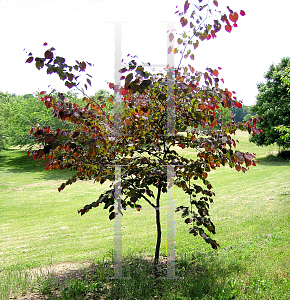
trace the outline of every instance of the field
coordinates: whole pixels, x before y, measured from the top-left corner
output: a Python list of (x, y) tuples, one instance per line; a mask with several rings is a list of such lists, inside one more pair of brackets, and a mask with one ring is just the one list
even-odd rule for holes
[[(0, 299), (9, 299), (11, 290), (15, 296), (26, 293), (26, 299), (53, 299), (246, 299), (290, 299), (290, 163), (275, 156), (278, 150), (276, 146), (258, 147), (248, 142), (248, 134), (239, 132), (236, 137), (240, 141), (237, 149), (256, 153), (259, 163), (244, 174), (228, 167), (221, 168), (212, 172), (210, 177), (216, 196), (210, 211), (217, 233), (214, 237), (221, 246), (215, 252), (200, 238), (188, 234), (188, 227), (179, 213), (175, 213), (175, 237), (176, 271), (177, 279), (154, 279), (151, 274), (150, 264), (154, 251), (156, 239), (155, 214), (144, 202), (142, 211), (127, 210), (122, 220), (123, 262), (124, 276), (132, 278), (122, 280), (110, 279), (113, 275), (112, 267), (114, 240), (114, 221), (109, 220), (108, 211), (99, 206), (82, 217), (76, 212), (85, 204), (90, 203), (107, 187), (87, 181), (79, 181), (59, 193), (57, 187), (72, 174), (68, 171), (46, 171), (44, 161), (35, 161), (22, 150), (15, 148), (0, 152)], [(162, 224), (163, 232), (161, 250), (161, 256), (166, 257), (166, 197), (162, 203)], [(175, 191), (175, 205), (187, 204), (189, 201), (177, 187)], [(29, 270), (40, 268), (44, 274), (33, 275)], [(166, 267), (161, 264), (160, 271), (166, 277)], [(188, 150), (184, 150), (184, 155), (189, 156), (195, 155)]]

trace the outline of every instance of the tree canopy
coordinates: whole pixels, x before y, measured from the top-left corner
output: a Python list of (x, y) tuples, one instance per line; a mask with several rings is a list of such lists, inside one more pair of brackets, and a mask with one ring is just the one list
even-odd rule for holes
[(290, 125), (290, 99), (289, 86), (287, 80), (289, 74), (290, 58), (285, 56), (278, 65), (272, 64), (264, 76), (266, 82), (259, 83), (257, 86), (259, 91), (256, 104), (253, 106), (252, 110), (259, 118), (260, 122), (257, 124), (257, 128), (263, 131), (260, 135), (252, 136), (250, 140), (258, 145), (270, 145), (274, 143), (284, 148), (289, 148), (290, 144), (289, 140), (284, 138), (283, 130), (277, 130), (277, 127), (286, 127)]
[[(70, 122), (64, 122), (59, 119), (54, 117), (53, 113), (53, 109), (47, 109), (44, 104), (39, 98), (39, 93), (22, 95), (23, 96), (0, 92), (0, 103), (1, 107), (0, 114), (0, 149), (4, 149), (10, 146), (33, 146), (36, 142), (35, 138), (30, 133), (31, 127), (38, 125), (40, 126), (47, 125), (55, 129), (59, 128), (72, 130), (77, 127)], [(69, 100), (83, 104), (82, 100), (77, 98), (77, 96), (69, 91), (68, 93), (64, 94), (64, 97)]]
[[(68, 169), (75, 170), (76, 174), (60, 185), (59, 191), (78, 180), (93, 180), (102, 184), (107, 181), (111, 182), (109, 188), (96, 199), (79, 210), (81, 215), (100, 205), (109, 210), (109, 218), (113, 219), (130, 207), (138, 210), (142, 209), (142, 201), (147, 202), (156, 212), (157, 238), (154, 263), (158, 263), (161, 236), (160, 215), (161, 195), (169, 190), (174, 185), (183, 190), (188, 197), (187, 203), (175, 209), (181, 211), (186, 223), (190, 225), (189, 232), (195, 236), (200, 235), (214, 250), (220, 245), (211, 237), (216, 231), (209, 213), (209, 204), (213, 202), (214, 192), (208, 176), (209, 172), (227, 164), (236, 170), (245, 172), (251, 165), (255, 165), (254, 154), (235, 150), (236, 140), (231, 136), (238, 129), (259, 134), (255, 126), (257, 119), (236, 123), (231, 114), (228, 124), (222, 124), (218, 115), (220, 107), (229, 108), (242, 106), (228, 89), (221, 89), (218, 69), (208, 68), (203, 72), (197, 71), (189, 64), (185, 67), (174, 68), (170, 66), (156, 74), (151, 70), (150, 65), (145, 65), (132, 57), (126, 66), (119, 70), (123, 84), (109, 83), (109, 87), (113, 90), (115, 95), (108, 98), (109, 103), (114, 103), (114, 114), (105, 111), (106, 104), (100, 101), (99, 97), (88, 97), (83, 90), (86, 107), (81, 107), (76, 103), (64, 101), (62, 96), (41, 92), (41, 99), (48, 108), (53, 108), (55, 116), (62, 120), (71, 122), (77, 126), (77, 130), (53, 129), (49, 126), (35, 127), (30, 131), (43, 147), (32, 152), (34, 159), (48, 158), (47, 170)], [(217, 0), (210, 4), (195, 6), (190, 13), (190, 3), (186, 0), (182, 9), (178, 11), (182, 27), (190, 26), (191, 35), (170, 32), (169, 41), (177, 40), (180, 48), (168, 47), (168, 54), (182, 52), (184, 59), (192, 56), (190, 47), (196, 49), (200, 42), (216, 37), (217, 32), (222, 28), (220, 21), (226, 24), (224, 29), (230, 33), (240, 16), (246, 15), (242, 10), (239, 14), (228, 7), (229, 15), (218, 12), (213, 6), (218, 6)], [(69, 89), (73, 87), (80, 89), (79, 77), (84, 74), (86, 78), (85, 89), (91, 84), (91, 76), (87, 73), (88, 62), (78, 61), (73, 65), (69, 65), (64, 58), (54, 55), (55, 48), (48, 48), (42, 57), (36, 57), (29, 53), (27, 63), (34, 61), (38, 69), (45, 68), (48, 74), (56, 73)], [(116, 196), (115, 166), (121, 166), (121, 204), (116, 205)], [(201, 12), (206, 11), (206, 16), (215, 11), (220, 16), (220, 20), (216, 19), (211, 24), (205, 23), (207, 17), (202, 21)], [(183, 148), (190, 148), (196, 151), (197, 157), (187, 158), (182, 155)], [(174, 182), (168, 181), (169, 176), (174, 177)], [(186, 133), (179, 134), (177, 128)], [(181, 151), (175, 151), (177, 146)]]

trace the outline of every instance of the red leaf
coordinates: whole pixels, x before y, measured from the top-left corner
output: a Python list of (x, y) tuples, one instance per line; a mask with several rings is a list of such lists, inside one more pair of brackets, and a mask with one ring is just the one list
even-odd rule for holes
[(214, 69), (216, 70), (213, 70), (212, 74), (217, 77), (219, 74), (218, 70)]
[(114, 83), (109, 83), (109, 87), (111, 90), (114, 86)]
[(238, 27), (238, 26), (235, 22), (233, 25), (234, 27)]
[(127, 125), (131, 125), (132, 123), (132, 121), (128, 119), (125, 119), (125, 123), (126, 121)]
[(237, 22), (238, 18), (239, 17), (237, 13), (235, 12), (234, 14), (230, 14), (229, 17), (230, 20), (235, 23)]
[(80, 68), (83, 72), (84, 71), (86, 67), (86, 63), (84, 61), (80, 64)]
[(86, 80), (91, 87), (91, 83), (90, 79), (87, 78)]
[(211, 36), (212, 35), (208, 35), (207, 38), (207, 40), (210, 40)]
[(214, 5), (218, 7), (218, 2), (215, 0), (213, 2)]
[(224, 79), (222, 77), (221, 81), (224, 83)]
[(29, 57), (26, 61), (25, 63), (31, 63), (32, 62), (34, 58), (33, 57)]
[(239, 171), (241, 170), (241, 166), (239, 165), (235, 165), (236, 170)]
[(174, 38), (174, 36), (171, 32), (169, 36), (169, 40), (171, 43)]
[(48, 44), (46, 42), (42, 45), (44, 46), (47, 46)]
[(74, 85), (74, 84), (68, 81), (66, 81), (65, 84), (68, 88), (72, 88)]
[(238, 102), (236, 102), (236, 107), (241, 108), (242, 108), (242, 103)]
[(169, 55), (172, 51), (172, 49), (171, 45), (168, 49), (168, 53)]
[(123, 73), (129, 70), (125, 67), (119, 70), (120, 73)]
[(41, 91), (40, 94), (41, 95), (47, 93), (45, 91)]
[(219, 67), (217, 68), (220, 70), (223, 68)]
[(221, 18), (221, 19), (223, 22), (227, 22), (227, 16), (224, 14)]
[(194, 73), (195, 71), (194, 67), (192, 67), (189, 63), (188, 67), (189, 66), (191, 72)]
[(194, 47), (195, 50), (198, 46), (199, 44), (199, 43), (198, 39), (196, 42), (197, 43), (193, 43)]
[(187, 18), (186, 20), (183, 16), (180, 20), (182, 27), (183, 27), (188, 23)]
[(27, 156), (29, 156), (30, 152), (29, 150), (27, 153)]
[(226, 31), (230, 33), (232, 29), (232, 26), (230, 25), (226, 25), (225, 28)]
[(216, 38), (216, 35), (214, 30), (211, 30), (211, 32), (212, 38)]
[(74, 77), (75, 76), (71, 73), (70, 73), (66, 76), (68, 76), (69, 81), (72, 81)]
[(53, 57), (53, 53), (51, 51), (47, 50), (45, 53), (45, 58), (48, 59), (52, 59)]
[(241, 16), (245, 16), (245, 12), (242, 10), (241, 9), (240, 14)]
[(184, 12), (185, 14), (188, 9), (190, 4), (189, 4), (188, 0), (186, 0), (185, 4), (184, 5)]

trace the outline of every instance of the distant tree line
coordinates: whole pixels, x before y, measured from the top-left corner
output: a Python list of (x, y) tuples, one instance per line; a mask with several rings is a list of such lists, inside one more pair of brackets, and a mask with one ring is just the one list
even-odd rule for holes
[[(38, 126), (48, 125), (52, 128), (57, 129), (57, 128), (70, 130), (74, 129), (74, 125), (72, 122), (64, 121), (58, 118), (54, 117), (53, 109), (47, 109), (39, 97), (39, 93), (21, 95), (21, 96), (13, 94), (0, 92), (0, 150), (5, 149), (11, 146), (17, 146), (34, 145), (36, 142), (33, 135), (30, 135), (30, 131), (32, 127)], [(65, 101), (69, 101), (76, 103), (80, 106), (84, 106), (88, 103), (78, 98), (76, 94), (70, 92), (66, 94), (55, 93), (55, 97), (62, 97)], [(99, 90), (93, 97), (97, 99), (102, 103), (105, 103), (109, 95), (109, 92), (105, 90)], [(105, 111), (111, 109), (112, 104), (108, 103), (104, 108)]]
[(243, 105), (243, 107), (241, 108), (236, 108), (238, 107), (232, 108), (230, 109), (234, 116), (236, 122), (243, 121), (247, 121), (255, 116), (255, 113), (251, 111), (253, 106), (249, 106)]

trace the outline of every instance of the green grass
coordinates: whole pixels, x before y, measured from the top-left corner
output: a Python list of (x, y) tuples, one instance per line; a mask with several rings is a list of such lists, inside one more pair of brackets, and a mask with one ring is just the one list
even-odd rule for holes
[[(110, 280), (113, 275), (112, 262), (112, 250), (114, 246), (114, 221), (109, 221), (107, 210), (98, 207), (82, 217), (76, 212), (85, 204), (92, 202), (106, 187), (86, 181), (76, 183), (59, 193), (57, 187), (71, 175), (69, 171), (46, 171), (44, 161), (34, 161), (21, 150), (15, 148), (0, 153), (0, 299), (7, 299), (11, 290), (15, 294), (31, 290), (35, 291), (52, 299), (84, 299), (86, 294), (88, 299), (154, 299), (290, 299), (290, 162), (276, 157), (277, 146), (259, 147), (249, 143), (247, 134), (239, 132), (236, 137), (240, 142), (237, 148), (243, 151), (256, 152), (259, 163), (244, 174), (228, 167), (218, 169), (209, 175), (216, 196), (210, 210), (217, 233), (214, 237), (221, 246), (217, 251), (213, 251), (202, 239), (188, 234), (188, 227), (177, 212), (175, 216), (175, 229), (176, 275), (182, 278), (174, 280), (154, 278), (150, 264), (144, 257), (153, 256), (156, 238), (155, 213), (144, 203), (142, 211), (126, 210), (122, 222), (123, 253), (124, 257), (123, 268), (124, 276), (131, 277), (131, 280)], [(37, 267), (53, 266), (66, 262), (90, 262), (92, 266), (81, 269), (81, 275), (50, 273), (49, 275), (32, 277), (28, 270)], [(162, 222), (163, 234), (161, 249), (161, 255), (166, 257), (166, 198), (163, 198)], [(187, 204), (188, 200), (180, 189), (175, 188), (175, 205)], [(166, 266), (160, 265), (160, 273), (166, 278)], [(183, 154), (190, 157), (193, 153), (186, 149)]]

